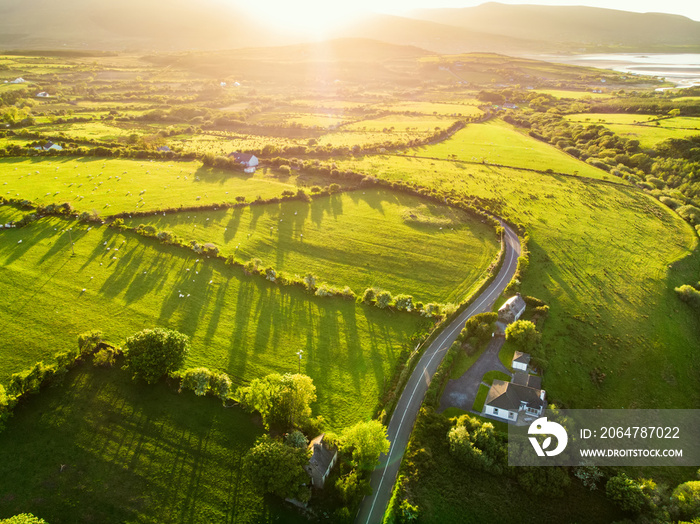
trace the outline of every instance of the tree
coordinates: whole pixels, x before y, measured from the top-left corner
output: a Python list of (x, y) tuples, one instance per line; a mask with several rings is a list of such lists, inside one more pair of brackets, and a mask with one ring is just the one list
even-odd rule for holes
[(250, 409), (260, 412), (265, 427), (269, 428), (273, 426), (283, 430), (301, 426), (309, 421), (311, 414), (311, 403), (316, 400), (316, 389), (311, 378), (302, 374), (289, 374), (282, 375), (275, 373), (266, 376), (261, 379), (254, 379), (248, 386), (239, 389), (239, 397), (242, 403)]
[(295, 430), (285, 436), (285, 444), (289, 446), (301, 449), (306, 449), (308, 446), (308, 440), (302, 432), (298, 430)]
[(161, 328), (143, 330), (126, 339), (125, 348), (125, 358), (128, 366), (133, 372), (134, 378), (141, 378), (150, 383), (154, 383), (164, 375), (180, 368), (190, 348), (189, 337), (177, 331)]
[(629, 478), (626, 474), (622, 473), (609, 479), (606, 485), (606, 496), (623, 510), (632, 513), (637, 513), (641, 512), (647, 502), (647, 498), (640, 484), (633, 479)]
[(308, 450), (286, 445), (279, 441), (272, 439), (269, 435), (264, 435), (257, 440), (255, 445), (250, 449), (244, 458), (243, 464), (248, 474), (257, 487), (266, 493), (272, 493), (284, 498), (291, 497), (304, 501), (309, 499), (309, 490), (304, 484), (310, 480), (304, 469), (310, 458), (310, 454)]
[(677, 486), (674, 490), (671, 496), (671, 504), (674, 511), (677, 512), (679, 517), (690, 521), (694, 519), (700, 518), (700, 481), (688, 481)]
[(390, 444), (387, 438), (387, 432), (386, 427), (376, 420), (372, 420), (365, 422), (360, 422), (342, 432), (340, 439), (340, 450), (346, 452), (350, 452), (354, 463), (357, 468), (361, 470), (371, 470), (378, 464), (380, 454), (388, 452), (390, 448)]
[(376, 306), (382, 309), (388, 307), (392, 299), (391, 293), (388, 291), (380, 291), (376, 296)]
[(525, 351), (531, 351), (536, 348), (540, 341), (540, 334), (532, 322), (524, 320), (518, 320), (506, 327), (505, 336), (507, 341), (511, 341)]

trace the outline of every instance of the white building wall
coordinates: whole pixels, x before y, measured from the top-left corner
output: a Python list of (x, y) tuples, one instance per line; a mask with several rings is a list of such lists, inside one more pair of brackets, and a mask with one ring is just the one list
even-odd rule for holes
[(513, 418), (509, 418), (510, 411), (499, 408), (495, 408), (490, 405), (485, 405), (484, 410), (484, 414), (507, 420), (515, 420), (517, 417), (517, 413), (514, 413)]

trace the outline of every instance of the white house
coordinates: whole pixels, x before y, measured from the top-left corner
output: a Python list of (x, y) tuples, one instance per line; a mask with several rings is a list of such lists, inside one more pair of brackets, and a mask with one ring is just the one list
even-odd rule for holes
[(34, 149), (39, 150), (47, 151), (52, 150), (60, 151), (64, 149), (61, 146), (50, 141), (48, 141), (43, 145), (34, 147)]
[(508, 299), (498, 310), (498, 320), (506, 324), (514, 322), (519, 319), (519, 318), (526, 309), (526, 304), (519, 292), (516, 295)]
[(311, 478), (312, 485), (316, 488), (322, 489), (326, 479), (337, 460), (337, 450), (329, 448), (323, 441), (324, 435), (323, 433), (310, 442), (308, 448), (312, 451), (312, 455), (309, 461), (309, 464), (304, 467)]
[(529, 354), (518, 351), (515, 351), (514, 356), (511, 363), (513, 369), (522, 371), (527, 372), (529, 363), (532, 357)]
[(23, 78), (19, 77), (14, 80), (13, 80), (9, 83), (16, 84), (25, 83), (25, 81)]
[(38, 98), (48, 98), (51, 96), (46, 92), (41, 92), (34, 95)]
[(252, 154), (233, 152), (228, 155), (229, 157), (233, 157), (235, 161), (245, 167), (244, 172), (249, 173), (255, 173), (256, 168), (259, 164), (259, 160)]
[(545, 391), (541, 389), (541, 381), (540, 377), (520, 372), (516, 372), (511, 382), (506, 382), (498, 379), (494, 380), (484, 404), (483, 413), (492, 416), (511, 422), (517, 422), (519, 416), (528, 417), (537, 417), (541, 415), (546, 405), (545, 398)]

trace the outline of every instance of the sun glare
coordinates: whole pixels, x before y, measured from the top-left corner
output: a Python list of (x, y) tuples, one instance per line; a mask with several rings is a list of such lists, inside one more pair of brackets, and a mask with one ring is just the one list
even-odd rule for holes
[(366, 0), (352, 3), (341, 2), (343, 3), (313, 0), (290, 2), (282, 0), (265, 0), (254, 3), (246, 4), (244, 8), (257, 18), (265, 21), (282, 31), (289, 33), (300, 33), (313, 38), (325, 38), (333, 36), (333, 31), (341, 25), (366, 14), (371, 8)]

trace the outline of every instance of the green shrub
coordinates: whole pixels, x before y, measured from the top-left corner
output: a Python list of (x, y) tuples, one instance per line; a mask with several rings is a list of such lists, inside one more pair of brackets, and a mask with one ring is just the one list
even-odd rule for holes
[(78, 335), (78, 346), (81, 357), (82, 356), (92, 353), (102, 341), (102, 332), (97, 330), (93, 330), (91, 331), (82, 333)]
[(10, 379), (7, 389), (7, 393), (11, 396), (20, 397), (26, 394), (37, 393), (44, 382), (50, 380), (55, 374), (57, 369), (56, 365), (46, 365), (42, 362), (37, 362), (33, 367), (18, 373), (13, 374)]
[(700, 519), (700, 481), (688, 481), (676, 487), (671, 496), (671, 503), (672, 511), (677, 514), (678, 518), (684, 519), (695, 522), (695, 519)]
[(93, 365), (103, 367), (111, 367), (115, 362), (115, 353), (113, 349), (109, 348), (103, 348), (95, 353), (93, 360)]
[(373, 304), (376, 298), (376, 292), (374, 288), (367, 288), (364, 292), (362, 298), (362, 302), (369, 305)]
[(531, 321), (522, 320), (517, 320), (506, 328), (505, 335), (506, 341), (511, 341), (524, 351), (530, 352), (534, 350), (539, 344), (541, 337), (535, 326)]
[(677, 213), (685, 220), (691, 224), (696, 225), (700, 224), (700, 208), (696, 207), (692, 205), (684, 205), (676, 209)]
[(647, 502), (647, 498), (640, 484), (623, 473), (609, 479), (606, 485), (606, 496), (624, 511), (632, 513), (640, 513), (644, 508)]
[(681, 300), (687, 303), (696, 308), (700, 308), (700, 291), (689, 285), (682, 285), (682, 286), (675, 288), (675, 290)]
[(0, 524), (48, 524), (45, 520), (35, 516), (29, 513), (22, 513), (24, 514), (19, 514), (12, 517), (0, 520)]
[(134, 378), (141, 378), (149, 383), (153, 383), (166, 374), (177, 370), (182, 364), (189, 350), (189, 337), (176, 331), (162, 328), (146, 329), (128, 338), (125, 344), (125, 354), (127, 365), (132, 371)]
[(189, 389), (194, 391), (195, 395), (202, 396), (209, 392), (212, 373), (208, 368), (194, 368), (185, 370), (182, 375), (181, 385), (181, 389)]
[(376, 306), (383, 309), (389, 306), (392, 300), (391, 292), (385, 291), (380, 291), (376, 296)]

